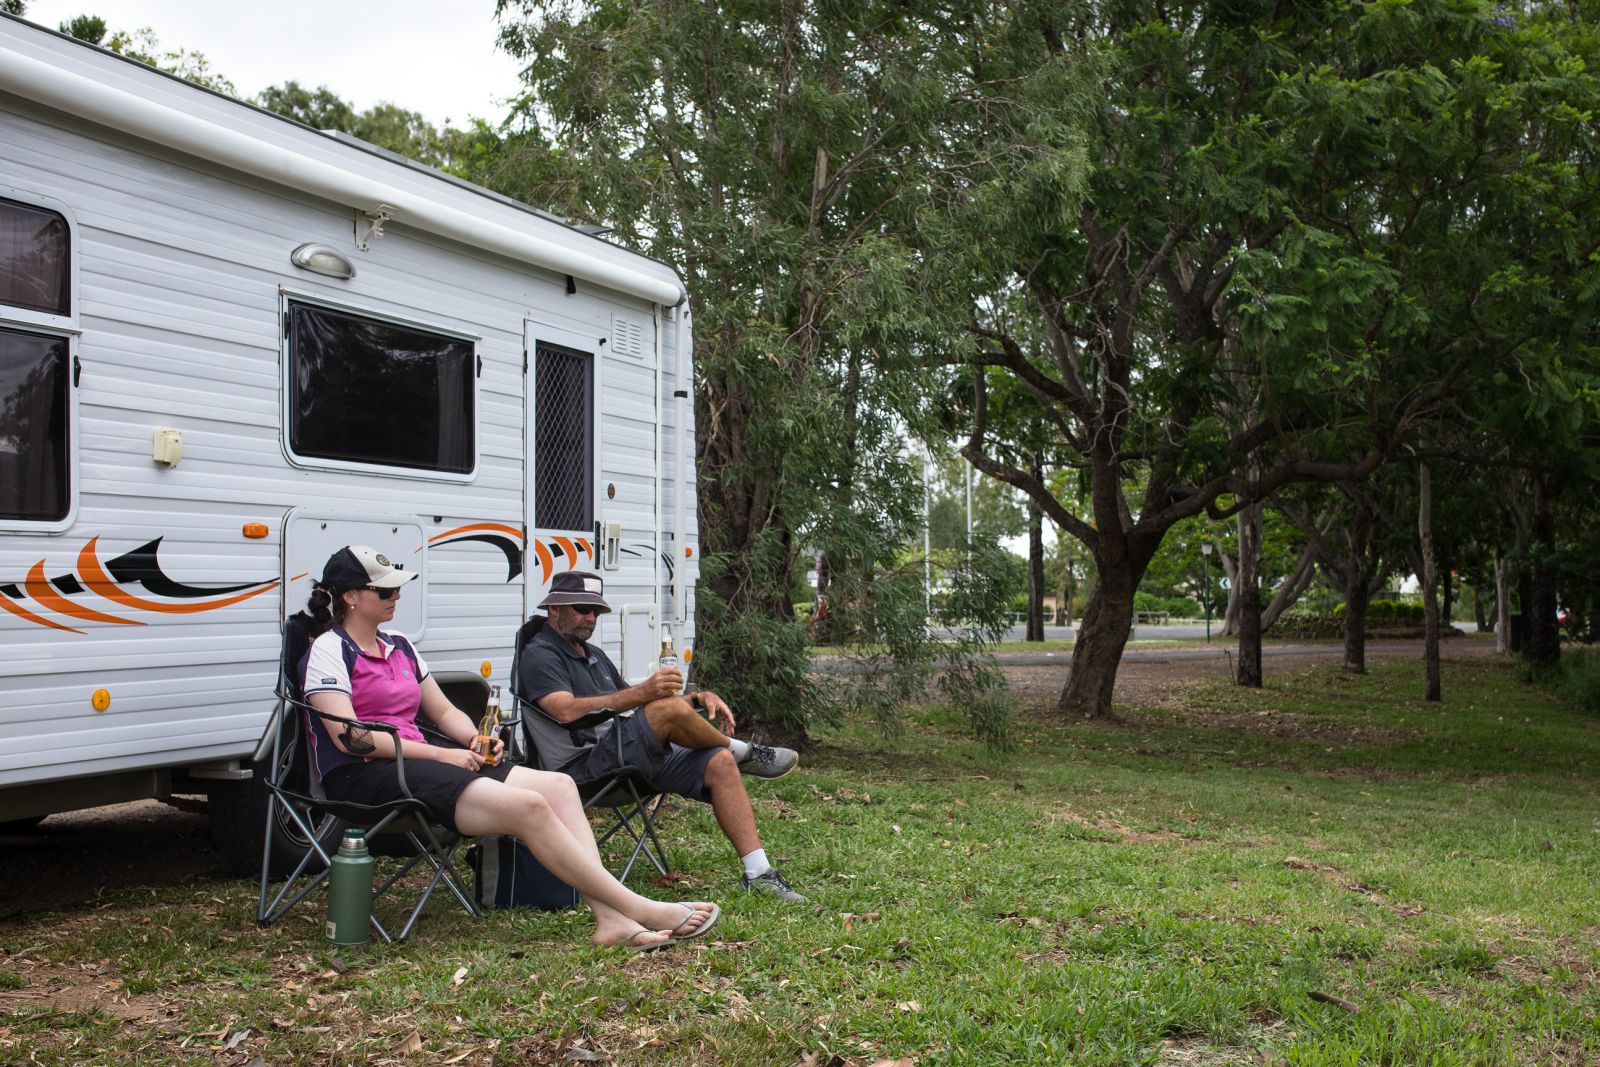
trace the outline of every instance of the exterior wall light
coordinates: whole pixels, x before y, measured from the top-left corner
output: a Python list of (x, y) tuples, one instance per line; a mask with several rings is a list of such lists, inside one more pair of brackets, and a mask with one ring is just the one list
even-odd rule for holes
[(354, 265), (334, 248), (323, 244), (307, 243), (296, 248), (291, 254), (291, 262), (298, 267), (322, 275), (340, 279), (354, 278), (356, 271)]

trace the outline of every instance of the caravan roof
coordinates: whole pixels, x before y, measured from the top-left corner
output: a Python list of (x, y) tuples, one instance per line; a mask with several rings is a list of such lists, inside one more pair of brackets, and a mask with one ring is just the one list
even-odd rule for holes
[(8, 93), (263, 180), (323, 197), (362, 213), (382, 212), (392, 221), (526, 263), (668, 306), (677, 306), (686, 297), (683, 281), (669, 265), (604, 241), (550, 214), (344, 135), (327, 133), (152, 68), (138, 62), (12, 16), (0, 15), (0, 93)]

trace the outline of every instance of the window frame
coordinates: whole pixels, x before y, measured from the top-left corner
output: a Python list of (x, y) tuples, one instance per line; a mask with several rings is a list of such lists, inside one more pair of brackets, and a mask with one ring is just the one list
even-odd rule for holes
[[(290, 465), (300, 469), (357, 473), (369, 476), (462, 484), (474, 482), (478, 477), (482, 464), (481, 406), (482, 400), (482, 336), (442, 326), (436, 323), (378, 311), (369, 306), (337, 300), (280, 287), (278, 315), (280, 376), (279, 381), (280, 402), (279, 435), (281, 450)], [(468, 472), (454, 472), (299, 455), (292, 448), (292, 360), (289, 312), (291, 304), (305, 305), (470, 343), (472, 347), (473, 365), (472, 385), (473, 439), (472, 467)]]
[(6, 185), (0, 185), (0, 198), (57, 214), (66, 222), (68, 232), (69, 278), (69, 314), (64, 316), (0, 303), (0, 327), (41, 336), (65, 338), (67, 343), (67, 439), (66, 444), (67, 510), (61, 519), (39, 520), (0, 518), (0, 532), (59, 533), (70, 529), (76, 521), (80, 506), (79, 343), (82, 332), (80, 324), (80, 241), (78, 220), (68, 206), (59, 200)]

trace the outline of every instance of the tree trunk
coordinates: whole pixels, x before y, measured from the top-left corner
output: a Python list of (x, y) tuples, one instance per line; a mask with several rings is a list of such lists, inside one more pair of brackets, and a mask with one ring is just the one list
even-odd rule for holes
[(1309, 543), (1303, 551), (1296, 568), (1280, 587), (1271, 602), (1262, 614), (1262, 632), (1269, 630), (1281, 614), (1293, 605), (1304, 592), (1314, 578), (1314, 553)]
[(1441, 552), (1438, 567), (1439, 575), (1441, 582), (1441, 629), (1451, 627), (1455, 608), (1454, 587), (1448, 554)]
[(1558, 593), (1557, 584), (1555, 511), (1548, 476), (1540, 474), (1534, 478), (1534, 513), (1532, 523), (1532, 561), (1530, 598), (1522, 604), (1526, 638), (1525, 653), (1530, 663), (1543, 667), (1557, 667), (1560, 661), (1560, 634), (1556, 621)]
[(1117, 669), (1128, 638), (1133, 617), (1133, 597), (1144, 569), (1125, 557), (1118, 560), (1099, 560), (1098, 579), (1081, 616), (1073, 651), (1068, 679), (1058, 703), (1058, 710), (1067, 715), (1103, 719), (1113, 719), (1112, 698)]
[(1220, 632), (1221, 636), (1235, 636), (1238, 632), (1238, 618), (1239, 602), (1238, 598), (1239, 570), (1233, 559), (1219, 548), (1216, 554), (1229, 580), (1225, 607), (1221, 617), (1222, 626)]
[(1362, 560), (1358, 557), (1351, 559), (1346, 570), (1344, 628), (1344, 650), (1343, 669), (1348, 672), (1359, 674), (1365, 673), (1364, 657), (1365, 647), (1365, 621), (1371, 590), (1362, 567)]
[(1422, 587), (1425, 627), (1424, 656), (1427, 675), (1426, 700), (1436, 702), (1442, 700), (1439, 652), (1439, 638), (1440, 626), (1438, 596), (1438, 569), (1436, 563), (1431, 521), (1432, 503), (1430, 471), (1427, 462), (1419, 463), (1418, 482), (1419, 495), (1418, 524), (1422, 566)]
[(1510, 601), (1509, 562), (1501, 552), (1497, 550), (1494, 566), (1496, 589), (1495, 613), (1496, 617), (1496, 652), (1503, 656), (1510, 655)]
[[(1071, 610), (1069, 596), (1072, 572), (1070, 560), (1066, 560), (1063, 566), (1058, 598), (1054, 614), (1054, 626), (1067, 626), (1071, 624)], [(1066, 546), (1061, 545), (1064, 554)]]
[[(1030, 498), (1028, 508), (1029, 561), (1026, 631), (1025, 641), (1040, 642), (1044, 640), (1044, 619), (1043, 604), (1045, 589), (1043, 537), (1042, 538), (1043, 513), (1041, 507)], [(1036, 462), (1032, 471), (1036, 479), (1042, 480), (1042, 474)]]
[(1238, 530), (1239, 542), (1238, 577), (1238, 628), (1239, 636), (1237, 685), (1259, 688), (1263, 685), (1260, 593), (1259, 588), (1259, 574), (1261, 543), (1261, 509), (1259, 503), (1248, 507), (1239, 513)]

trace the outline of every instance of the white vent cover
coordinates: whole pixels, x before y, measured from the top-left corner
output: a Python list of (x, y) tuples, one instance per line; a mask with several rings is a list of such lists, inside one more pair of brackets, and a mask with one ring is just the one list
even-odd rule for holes
[(641, 322), (618, 314), (613, 314), (611, 343), (613, 355), (641, 359), (645, 358), (644, 330)]

